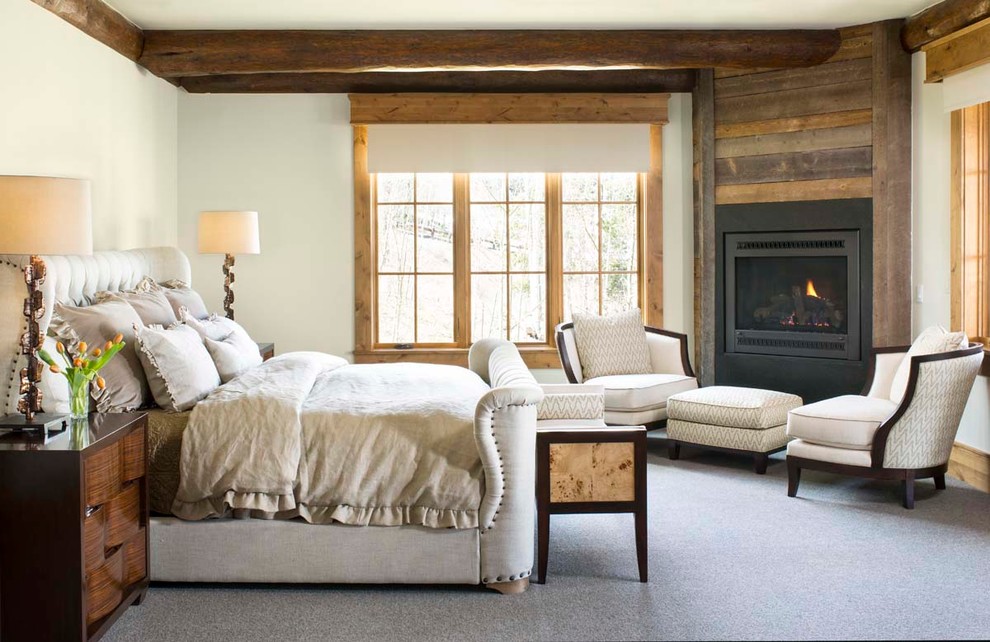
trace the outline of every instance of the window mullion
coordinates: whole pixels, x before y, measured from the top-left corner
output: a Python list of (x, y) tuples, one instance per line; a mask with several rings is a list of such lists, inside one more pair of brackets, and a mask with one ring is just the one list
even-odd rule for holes
[(454, 341), (460, 347), (469, 347), (471, 340), (470, 333), (471, 303), (470, 249), (469, 174), (459, 173), (454, 175), (454, 313)]
[(546, 212), (546, 243), (547, 315), (547, 337), (550, 344), (556, 347), (556, 338), (553, 332), (554, 327), (563, 321), (563, 243), (561, 173), (548, 174), (546, 176), (545, 198)]

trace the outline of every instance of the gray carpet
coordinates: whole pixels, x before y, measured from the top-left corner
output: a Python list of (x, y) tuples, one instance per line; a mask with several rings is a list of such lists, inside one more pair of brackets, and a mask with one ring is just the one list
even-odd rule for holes
[(685, 449), (679, 462), (668, 461), (661, 443), (649, 440), (650, 583), (637, 582), (632, 516), (556, 516), (552, 518), (549, 581), (515, 597), (469, 587), (251, 586), (153, 586), (142, 606), (129, 609), (105, 639), (111, 641), (402, 639), (474, 640), (483, 639), (950, 639), (990, 637), (990, 496), (950, 478), (947, 491), (936, 492), (930, 481), (919, 482), (915, 511), (900, 507), (897, 485), (804, 472), (798, 499), (786, 498), (786, 471), (779, 453), (764, 478), (753, 474), (746, 459)]

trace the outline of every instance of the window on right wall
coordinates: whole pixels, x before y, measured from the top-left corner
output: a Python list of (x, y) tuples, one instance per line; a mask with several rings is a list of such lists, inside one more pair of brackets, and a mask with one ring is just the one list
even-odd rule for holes
[(952, 222), (951, 226), (952, 246), (951, 260), (952, 294), (952, 329), (964, 329), (971, 340), (987, 345), (990, 337), (990, 103), (983, 103), (952, 112), (952, 179), (951, 202)]

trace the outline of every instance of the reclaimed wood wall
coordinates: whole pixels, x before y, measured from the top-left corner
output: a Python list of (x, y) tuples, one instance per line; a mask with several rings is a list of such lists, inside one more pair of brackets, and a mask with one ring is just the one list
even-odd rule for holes
[[(841, 29), (842, 42), (838, 52), (822, 65), (801, 69), (716, 69), (712, 77), (699, 74), (694, 97), (696, 115), (707, 113), (706, 101), (710, 101), (710, 125), (696, 122), (695, 141), (696, 196), (707, 183), (714, 186), (714, 214), (696, 210), (696, 247), (710, 249), (712, 242), (704, 237), (714, 233), (710, 218), (717, 215), (717, 206), (727, 204), (863, 198), (874, 198), (874, 300), (873, 341), (879, 346), (909, 343), (911, 336), (911, 157), (911, 57), (899, 47), (900, 19)], [(696, 314), (697, 360), (703, 381), (712, 381), (714, 358), (714, 333), (699, 322), (707, 316)], [(714, 283), (714, 262), (697, 255), (696, 283)], [(701, 308), (714, 293), (700, 289)]]

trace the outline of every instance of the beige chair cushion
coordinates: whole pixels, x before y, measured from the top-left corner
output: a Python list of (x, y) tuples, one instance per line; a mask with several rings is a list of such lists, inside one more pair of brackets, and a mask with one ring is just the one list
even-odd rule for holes
[(827, 446), (808, 442), (800, 439), (788, 442), (787, 455), (819, 461), (847, 465), (866, 467), (872, 467), (872, 458), (869, 450), (857, 450)]
[(905, 395), (910, 375), (911, 357), (951, 351), (966, 347), (969, 343), (965, 332), (948, 332), (940, 326), (932, 326), (923, 331), (912, 344), (910, 348), (899, 365), (891, 382), (890, 395), (890, 400), (899, 404)]
[(678, 394), (668, 401), (668, 418), (700, 424), (751, 429), (765, 429), (786, 424), (788, 411), (798, 407), (804, 402), (796, 395), (776, 391), (730, 386), (712, 386)]
[(661, 374), (638, 374), (636, 375), (615, 375), (598, 377), (586, 380), (586, 384), (599, 384), (605, 387), (605, 407), (607, 411), (639, 411), (664, 408), (672, 395), (697, 388), (697, 382), (694, 378), (681, 375)]
[(848, 449), (869, 450), (873, 442), (874, 435), (880, 424), (896, 411), (898, 404), (887, 399), (866, 397), (855, 395), (847, 395), (821, 401), (792, 410), (788, 415), (787, 434), (791, 437), (822, 445)]
[(576, 345), (585, 380), (597, 377), (628, 374), (645, 374), (653, 371), (645, 332), (640, 311), (635, 309), (620, 314), (605, 317), (589, 314), (575, 314), (573, 319)]

